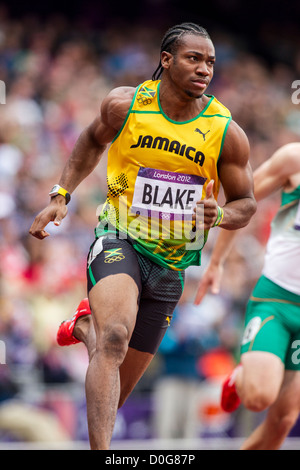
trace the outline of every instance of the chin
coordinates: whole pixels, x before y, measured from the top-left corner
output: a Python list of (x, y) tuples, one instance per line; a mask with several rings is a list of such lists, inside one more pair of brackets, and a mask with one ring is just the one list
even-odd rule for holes
[(202, 97), (204, 93), (196, 93), (189, 91), (191, 90), (186, 90), (185, 92), (189, 97), (194, 99), (198, 99), (202, 98)]

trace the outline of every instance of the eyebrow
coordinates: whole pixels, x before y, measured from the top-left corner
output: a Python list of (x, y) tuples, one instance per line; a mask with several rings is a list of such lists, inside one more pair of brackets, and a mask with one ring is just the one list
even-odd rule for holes
[[(204, 54), (200, 52), (192, 50), (186, 52), (188, 53), (192, 53), (202, 57), (204, 56)], [(215, 59), (217, 58), (213, 55), (211, 55), (207, 57), (209, 57), (209, 59)]]

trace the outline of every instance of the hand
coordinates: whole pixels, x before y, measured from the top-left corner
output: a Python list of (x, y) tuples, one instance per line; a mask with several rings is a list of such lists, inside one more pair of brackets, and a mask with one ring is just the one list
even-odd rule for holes
[(196, 295), (194, 302), (195, 305), (199, 305), (202, 301), (205, 296), (208, 292), (210, 288), (211, 294), (219, 294), (220, 290), (221, 281), (224, 269), (222, 264), (210, 264), (204, 273), (200, 282), (197, 290)]
[(60, 225), (61, 221), (67, 214), (67, 207), (65, 203), (64, 199), (62, 199), (62, 203), (60, 203), (60, 196), (55, 196), (57, 197), (53, 198), (49, 205), (38, 214), (35, 219), (29, 231), (31, 235), (41, 240), (50, 235), (44, 229), (49, 222), (53, 221), (56, 226)]
[(209, 230), (213, 226), (216, 221), (218, 214), (218, 208), (217, 210), (218, 205), (215, 199), (213, 194), (213, 190), (214, 180), (212, 180), (207, 184), (205, 198), (202, 200), (197, 202), (196, 208), (193, 210), (196, 214), (196, 220), (201, 225), (196, 228), (201, 228), (205, 230)]

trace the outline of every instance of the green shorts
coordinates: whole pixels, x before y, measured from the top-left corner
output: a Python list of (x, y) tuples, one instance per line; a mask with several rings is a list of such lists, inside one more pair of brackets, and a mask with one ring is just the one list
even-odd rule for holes
[(262, 275), (256, 285), (249, 300), (246, 311), (245, 326), (244, 332), (241, 343), (241, 354), (250, 351), (263, 351), (272, 353), (279, 357), (285, 365), (285, 369), (290, 370), (300, 370), (300, 296), (292, 293), (280, 287)]

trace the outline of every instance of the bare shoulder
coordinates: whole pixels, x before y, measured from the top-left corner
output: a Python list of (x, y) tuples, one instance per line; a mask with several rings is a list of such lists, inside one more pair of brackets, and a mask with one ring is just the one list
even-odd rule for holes
[(223, 148), (221, 156), (221, 162), (225, 161), (228, 163), (233, 163), (237, 164), (246, 165), (249, 159), (250, 151), (250, 147), (248, 139), (246, 134), (242, 128), (234, 121), (232, 120), (229, 125), (224, 142)]
[(109, 92), (109, 93), (104, 99), (101, 105), (101, 113), (102, 121), (108, 126), (118, 130), (120, 129), (125, 119), (129, 109), (136, 89), (132, 87), (117, 87)]

